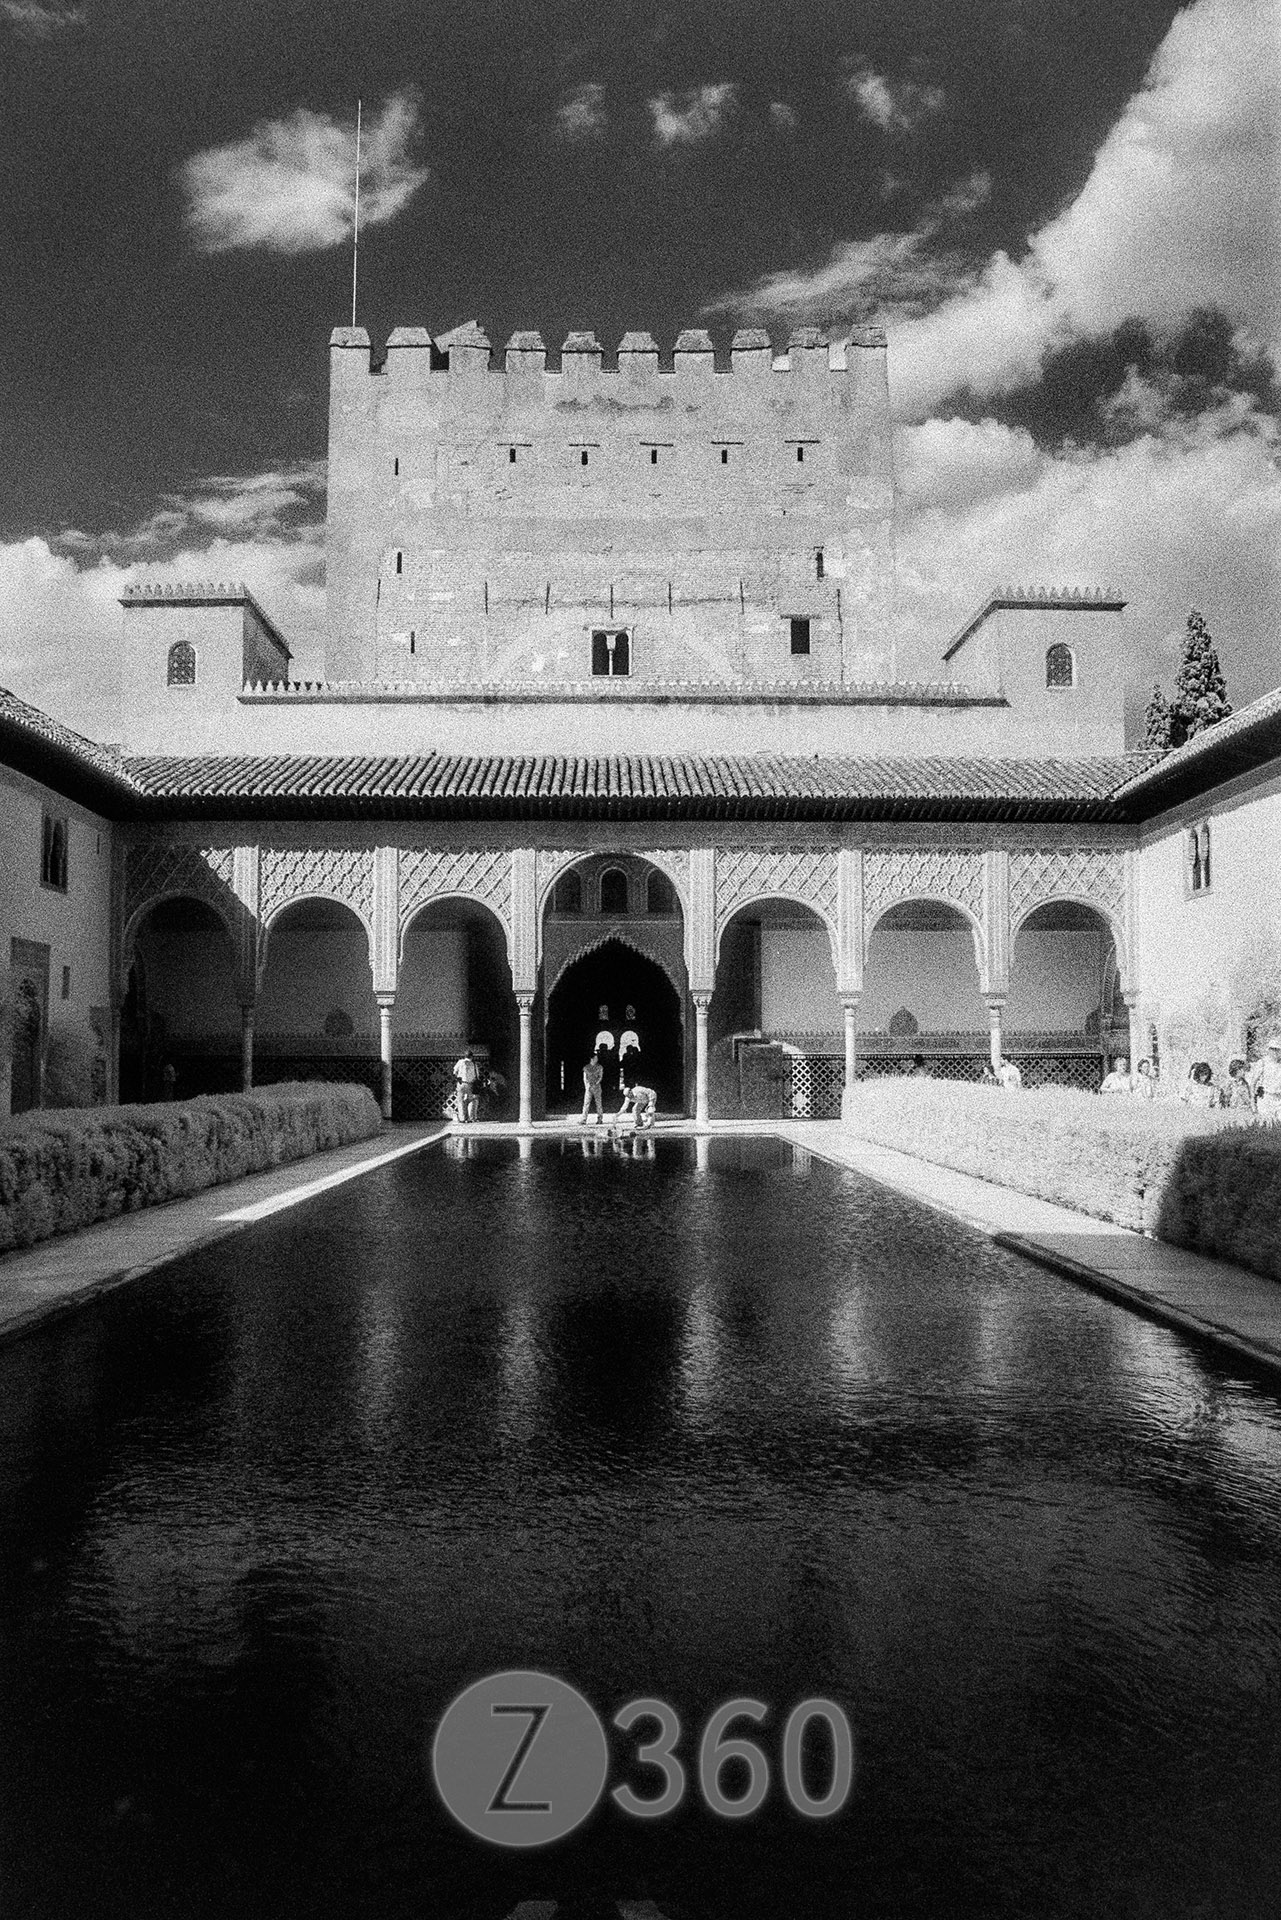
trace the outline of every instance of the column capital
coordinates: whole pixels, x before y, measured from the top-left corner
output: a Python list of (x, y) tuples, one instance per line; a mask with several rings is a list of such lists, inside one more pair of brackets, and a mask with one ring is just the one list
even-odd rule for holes
[(861, 1003), (862, 993), (858, 990), (842, 990), (839, 995), (841, 1006), (848, 1012), (857, 1012)]
[(393, 989), (379, 989), (374, 996), (381, 1012), (390, 1012), (394, 1006), (397, 992)]
[(532, 1016), (533, 1009), (536, 996), (533, 992), (517, 992), (515, 996), (518, 1008), (522, 1019), (527, 1019)]
[(711, 991), (700, 989), (691, 991), (691, 997), (697, 1014), (704, 1016), (708, 1013), (713, 995)]
[(1008, 996), (1004, 994), (987, 994), (983, 996), (990, 1014), (999, 1015), (1006, 1005)]

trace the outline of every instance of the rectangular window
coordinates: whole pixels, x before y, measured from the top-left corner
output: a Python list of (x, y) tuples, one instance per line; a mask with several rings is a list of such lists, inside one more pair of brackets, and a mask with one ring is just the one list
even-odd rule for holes
[(44, 813), (42, 823), (41, 880), (43, 885), (65, 892), (67, 888), (67, 819)]
[(722, 465), (728, 465), (729, 461), (729, 449), (723, 446), (720, 451), (720, 459)]
[(395, 558), (395, 573), (400, 576), (403, 572), (403, 551), (397, 550)]
[(517, 460), (517, 449), (513, 446), (508, 449), (508, 458), (509, 464), (515, 464)]
[(1185, 846), (1187, 891), (1198, 894), (1208, 891), (1211, 885), (1211, 844), (1209, 823), (1188, 829)]
[(825, 565), (824, 550), (820, 548), (816, 552), (815, 558), (816, 572), (816, 578), (820, 581), (824, 579), (825, 571)]
[(805, 456), (805, 450), (803, 445), (798, 445), (796, 449), (796, 458), (798, 463), (803, 463)]
[(652, 465), (658, 465), (658, 450), (655, 446), (650, 449), (650, 459)]
[(790, 649), (792, 656), (809, 655), (811, 648), (811, 623), (809, 617), (792, 617), (790, 621)]
[(594, 630), (591, 637), (592, 651), (591, 663), (593, 677), (620, 677), (630, 675), (630, 634), (625, 630), (612, 631)]
[(393, 464), (393, 470), (395, 478), (399, 476), (399, 458), (395, 456)]

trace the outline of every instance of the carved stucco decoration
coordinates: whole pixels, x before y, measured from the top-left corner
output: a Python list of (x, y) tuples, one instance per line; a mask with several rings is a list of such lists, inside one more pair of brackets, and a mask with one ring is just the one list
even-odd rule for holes
[(1015, 930), (1035, 907), (1056, 900), (1072, 900), (1093, 906), (1109, 919), (1122, 946), (1128, 933), (1126, 869), (1124, 851), (1103, 846), (1059, 849), (1026, 849), (1010, 853), (1010, 924)]
[(638, 856), (666, 874), (675, 886), (683, 912), (688, 912), (690, 887), (690, 857), (688, 849), (646, 849)]
[(984, 860), (979, 850), (918, 848), (871, 850), (864, 855), (863, 903), (865, 938), (868, 942), (877, 922), (892, 906), (914, 900), (937, 900), (961, 909), (980, 929), (984, 924)]
[(492, 910), (501, 922), (510, 942), (512, 931), (512, 863), (509, 849), (482, 849), (435, 851), (418, 849), (401, 852), (399, 870), (399, 922), (402, 933), (413, 914), (434, 899), (451, 896), (472, 899)]
[(372, 848), (286, 848), (264, 847), (261, 852), (259, 911), (262, 927), (269, 927), (276, 915), (295, 900), (317, 897), (333, 899), (351, 908), (372, 932), (374, 912), (374, 852)]
[(234, 855), (233, 848), (201, 848), (162, 842), (149, 842), (128, 848), (125, 861), (124, 916), (126, 938), (131, 942), (139, 916), (148, 905), (163, 898), (178, 895), (193, 896), (214, 908), (234, 938), (241, 909), (233, 887)]
[(541, 916), (551, 889), (555, 882), (566, 869), (593, 856), (593, 850), (583, 848), (563, 850), (538, 848), (536, 859), (536, 907)]
[(835, 850), (805, 850), (776, 845), (758, 845), (717, 852), (715, 878), (716, 949), (729, 919), (743, 905), (762, 899), (784, 899), (799, 902), (818, 913), (828, 930), (835, 965), (838, 951), (838, 856)]

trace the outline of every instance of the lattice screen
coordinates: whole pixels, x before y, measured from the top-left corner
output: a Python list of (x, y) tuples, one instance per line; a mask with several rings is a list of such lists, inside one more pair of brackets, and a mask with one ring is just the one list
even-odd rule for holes
[(455, 1117), (448, 1106), (454, 1091), (452, 1061), (439, 1057), (397, 1057), (393, 1059), (392, 1112), (397, 1120), (431, 1121)]
[(840, 1119), (844, 1080), (844, 1055), (789, 1055), (788, 1110), (791, 1118)]

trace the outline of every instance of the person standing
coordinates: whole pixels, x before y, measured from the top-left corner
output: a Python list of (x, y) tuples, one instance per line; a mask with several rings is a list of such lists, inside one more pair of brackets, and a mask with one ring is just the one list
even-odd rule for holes
[(612, 1064), (616, 1043), (610, 1020), (610, 1008), (603, 1003), (598, 1009), (597, 1030), (591, 1049), (602, 1068), (602, 1086), (607, 1085), (607, 1077)]
[(589, 1110), (594, 1103), (596, 1121), (603, 1124), (604, 1116), (602, 1089), (604, 1074), (598, 1055), (594, 1052), (583, 1066), (584, 1099), (579, 1124), (585, 1125), (589, 1115)]
[(1001, 1087), (1007, 1091), (1020, 1090), (1023, 1084), (1021, 1071), (1014, 1062), (1003, 1059), (997, 1070), (997, 1078)]
[(474, 1122), (477, 1118), (479, 1070), (472, 1050), (469, 1046), (453, 1067), (453, 1075), (455, 1082), (455, 1109), (460, 1123), (467, 1124)]
[(1268, 1036), (1263, 1061), (1256, 1087), (1256, 1112), (1260, 1120), (1270, 1124), (1281, 1124), (1281, 1031)]
[(620, 1115), (626, 1112), (629, 1104), (629, 1092), (641, 1075), (643, 1060), (634, 1007), (628, 1004), (625, 1013), (625, 1024), (618, 1041), (619, 1067), (619, 1089), (623, 1097)]
[(1247, 1063), (1243, 1057), (1235, 1056), (1229, 1061), (1227, 1082), (1223, 1092), (1223, 1103), (1231, 1111), (1246, 1113), (1253, 1116), (1255, 1109), (1254, 1093), (1249, 1081), (1246, 1070)]
[(1114, 1059), (1112, 1071), (1104, 1077), (1099, 1092), (1104, 1095), (1130, 1095), (1133, 1091), (1133, 1084), (1129, 1071), (1128, 1058), (1118, 1057)]
[(1132, 1091), (1137, 1099), (1149, 1101), (1154, 1100), (1156, 1093), (1155, 1077), (1152, 1060), (1146, 1058), (1139, 1061), (1133, 1081)]

